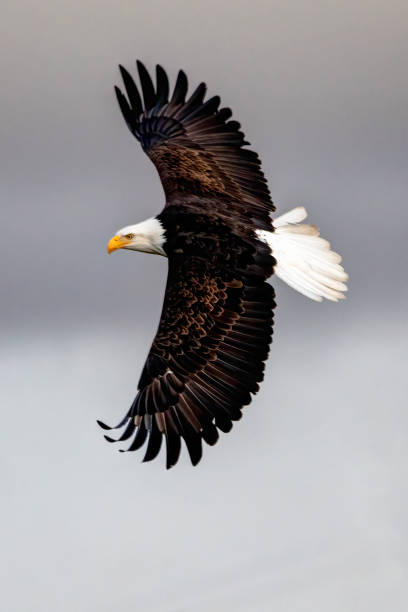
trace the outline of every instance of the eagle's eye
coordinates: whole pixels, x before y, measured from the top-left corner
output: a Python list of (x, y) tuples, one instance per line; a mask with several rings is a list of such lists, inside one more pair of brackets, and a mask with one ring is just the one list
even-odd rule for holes
[(134, 234), (132, 233), (128, 233), (130, 234), (126, 234), (124, 237), (129, 240), (133, 239), (134, 238)]

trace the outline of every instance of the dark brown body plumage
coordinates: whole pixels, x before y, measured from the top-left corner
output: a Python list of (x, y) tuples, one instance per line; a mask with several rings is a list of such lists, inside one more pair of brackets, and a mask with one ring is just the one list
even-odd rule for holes
[(140, 61), (138, 65), (143, 92), (144, 104), (130, 75), (121, 68), (129, 102), (117, 88), (118, 99), (127, 124), (157, 168), (165, 191), (166, 206), (158, 218), (165, 229), (166, 241), (164, 247), (170, 264), (161, 320), (139, 382), (139, 391), (127, 415), (118, 427), (127, 425), (120, 439), (134, 438), (128, 450), (137, 450), (148, 440), (144, 460), (153, 459), (159, 452), (163, 436), (166, 440), (168, 468), (177, 462), (183, 437), (194, 465), (200, 460), (202, 439), (212, 446), (218, 438), (218, 429), (226, 433), (241, 416), (242, 406), (249, 404), (261, 381), (272, 335), (274, 290), (265, 280), (273, 273), (274, 260), (266, 246), (256, 238), (256, 229), (272, 229), (270, 213), (274, 209), (257, 154), (248, 150), (238, 123), (230, 120), (230, 109), (218, 110), (219, 97), (204, 102), (205, 85), (201, 84), (186, 102), (187, 80), (183, 72), (179, 74), (173, 95), (169, 103), (167, 75), (158, 66), (156, 89)]

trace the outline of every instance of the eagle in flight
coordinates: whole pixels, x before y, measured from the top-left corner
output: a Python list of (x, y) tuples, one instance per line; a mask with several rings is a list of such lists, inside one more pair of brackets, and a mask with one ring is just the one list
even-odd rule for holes
[(341, 258), (319, 234), (318, 227), (301, 223), (306, 217), (306, 210), (300, 206), (272, 220), (274, 207), (257, 153), (249, 149), (238, 122), (231, 119), (231, 109), (220, 106), (220, 98), (215, 96), (205, 100), (206, 85), (202, 82), (188, 98), (187, 76), (180, 70), (171, 96), (166, 72), (157, 64), (155, 84), (142, 62), (137, 61), (140, 90), (128, 72), (120, 65), (126, 95), (115, 87), (119, 105), (127, 125), (157, 169), (165, 194), (165, 205), (161, 213), (145, 221), (120, 229), (108, 244), (108, 252), (124, 249), (161, 255), (168, 258), (168, 276), (160, 322), (139, 381), (137, 395), (123, 420), (114, 428), (97, 421), (104, 430), (125, 428), (118, 440), (106, 435), (108, 442), (131, 440), (127, 450), (134, 451), (146, 444), (144, 461), (155, 459), (165, 439), (167, 469), (178, 462), (183, 438), (193, 466), (201, 460), (203, 441), (214, 446), (221, 432), (229, 432), (259, 388), (271, 342), (275, 291), (267, 281), (273, 274), (312, 300), (339, 300), (345, 296), (347, 276), (340, 264)]

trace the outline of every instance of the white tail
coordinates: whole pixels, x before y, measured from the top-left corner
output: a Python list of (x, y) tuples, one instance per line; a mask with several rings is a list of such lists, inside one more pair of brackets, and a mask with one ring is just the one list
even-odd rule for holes
[(340, 264), (341, 260), (340, 255), (330, 250), (330, 243), (319, 236), (319, 230), (315, 225), (299, 224), (308, 216), (304, 207), (298, 207), (273, 220), (274, 232), (258, 230), (259, 238), (268, 244), (277, 263), (274, 269), (275, 274), (293, 288), (308, 297), (319, 302), (324, 298), (334, 301), (344, 298), (343, 292), (347, 291), (345, 281), (349, 278)]

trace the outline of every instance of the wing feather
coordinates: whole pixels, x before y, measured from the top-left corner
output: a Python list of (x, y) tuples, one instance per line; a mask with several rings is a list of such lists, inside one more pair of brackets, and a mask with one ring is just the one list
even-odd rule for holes
[(158, 109), (167, 104), (168, 103), (169, 89), (169, 83), (167, 75), (163, 68), (159, 64), (156, 67), (156, 73), (157, 95), (157, 101), (156, 105)]
[(154, 86), (151, 77), (143, 63), (139, 60), (137, 60), (137, 67), (141, 85), (144, 103), (145, 111), (147, 112), (154, 107), (157, 101), (157, 98)]
[(133, 79), (127, 70), (121, 65), (119, 67), (121, 74), (125, 87), (126, 93), (134, 116), (133, 118), (136, 125), (137, 123), (137, 118), (143, 111), (143, 106), (141, 98), (139, 92)]

